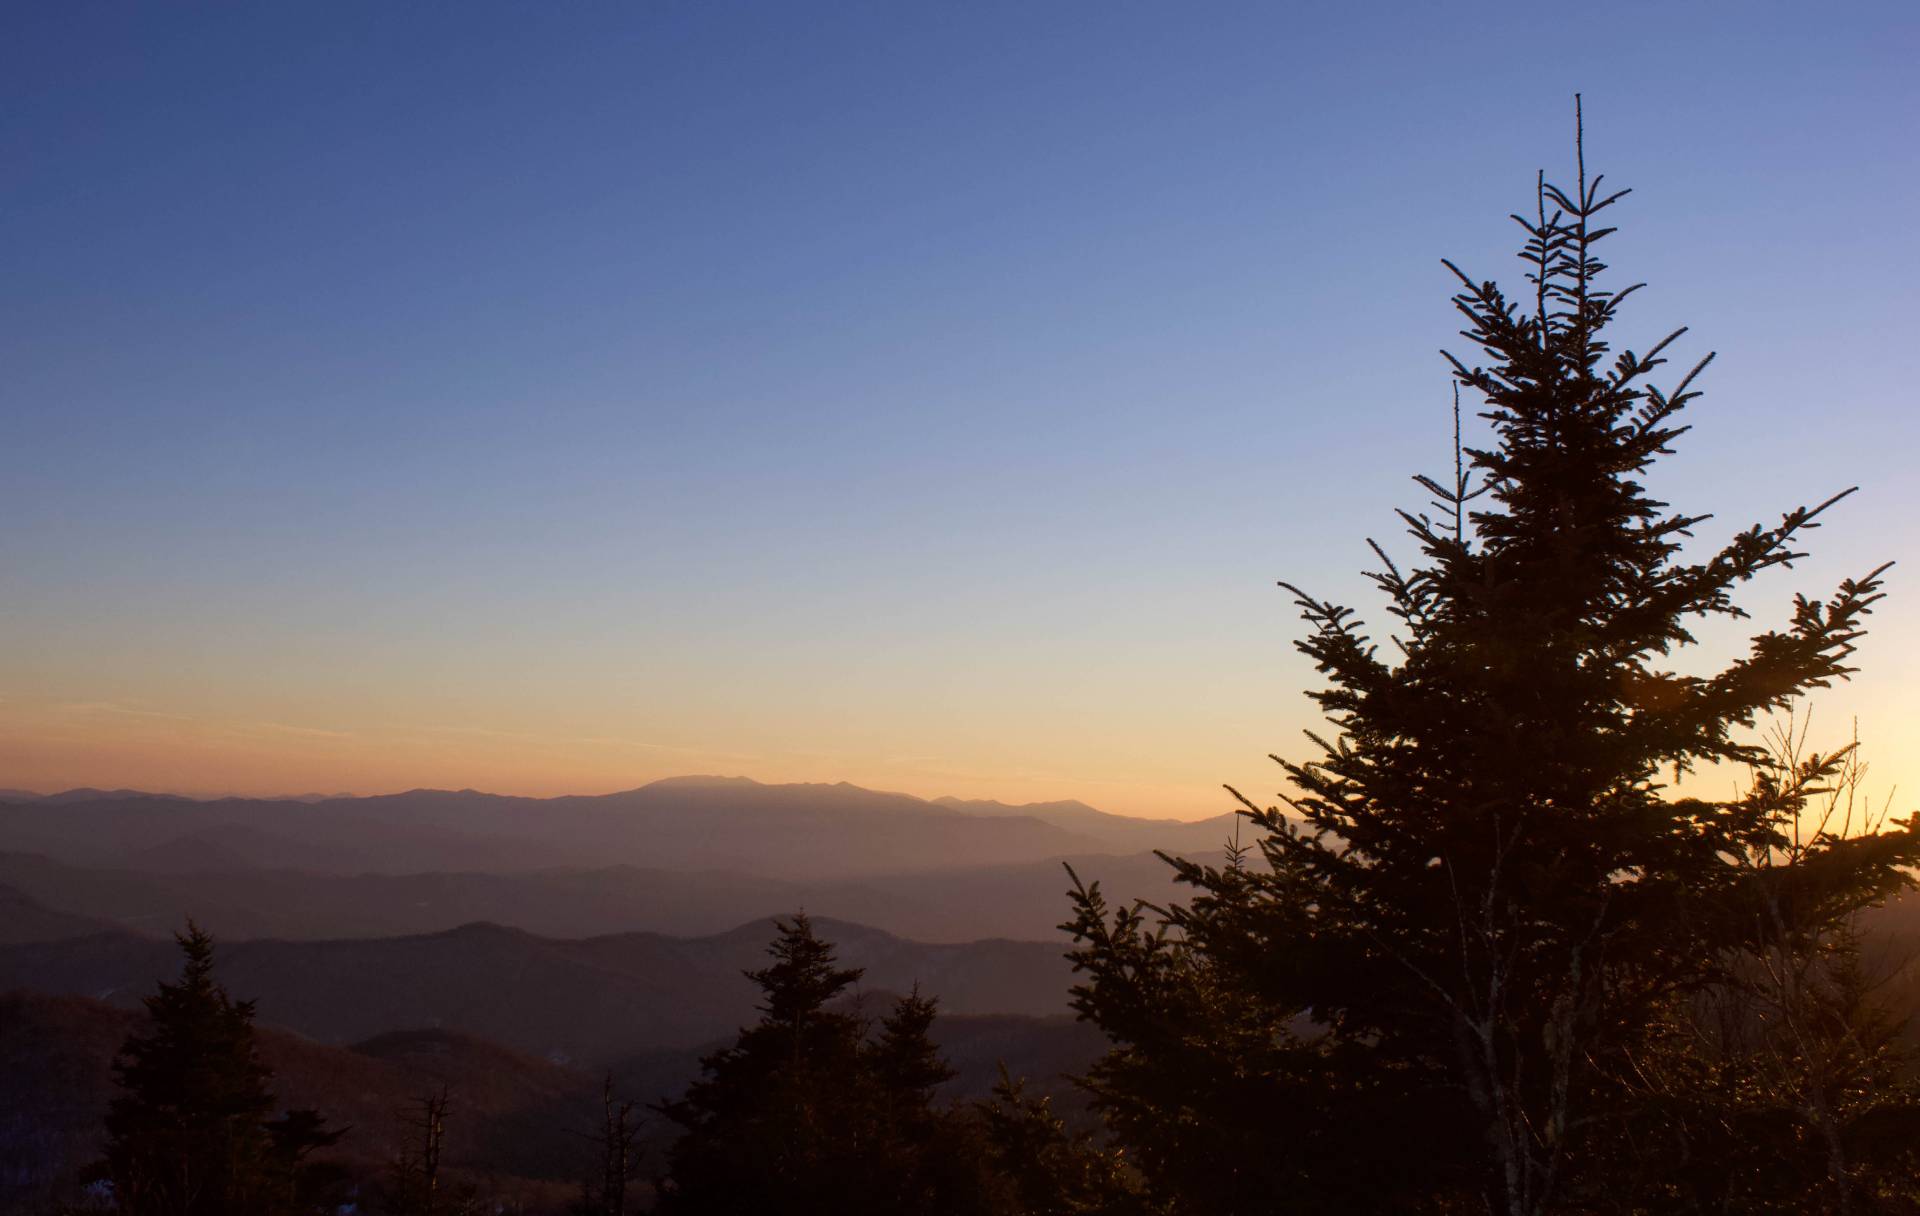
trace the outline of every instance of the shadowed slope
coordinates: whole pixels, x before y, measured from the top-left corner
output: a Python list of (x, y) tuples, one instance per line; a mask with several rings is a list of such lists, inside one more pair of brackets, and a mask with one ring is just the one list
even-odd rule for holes
[[(1067, 877), (1058, 860), (875, 875), (848, 879), (780, 880), (727, 871), (680, 872), (622, 866), (509, 873), (334, 874), (252, 869), (165, 873), (74, 867), (40, 855), (0, 853), (0, 881), (45, 907), (102, 926), (164, 936), (190, 915), (223, 940), (274, 937), (299, 939), (385, 936), (439, 932), (478, 920), (498, 922), (556, 938), (642, 930), (696, 936), (721, 932), (757, 916), (802, 907), (823, 916), (870, 925), (922, 942), (959, 942), (994, 936), (1028, 940), (1056, 939), (1066, 906)], [(1122, 890), (1158, 899), (1174, 894), (1169, 867), (1151, 855), (1071, 857), (1077, 872)], [(15, 932), (15, 941), (74, 935), (63, 928)]]
[[(654, 1048), (702, 1045), (752, 1017), (752, 995), (740, 972), (759, 963), (772, 923), (763, 919), (718, 936), (688, 939), (636, 933), (577, 940), (550, 939), (492, 924), (475, 924), (435, 935), (348, 941), (231, 943), (221, 949), (221, 978), (230, 989), (257, 999), (261, 1024), (282, 1026), (323, 1042), (345, 1043), (400, 1029), (428, 1026), (460, 1030), (543, 1056), (594, 1063)], [(917, 982), (951, 1013), (1051, 1014), (1064, 1011), (1070, 974), (1058, 945), (992, 940), (956, 945), (928, 945), (842, 922), (820, 922), (848, 964), (867, 968), (866, 987), (903, 993)], [(172, 942), (111, 933), (63, 941), (0, 947), (0, 988), (88, 996), (130, 1009), (177, 965)]]

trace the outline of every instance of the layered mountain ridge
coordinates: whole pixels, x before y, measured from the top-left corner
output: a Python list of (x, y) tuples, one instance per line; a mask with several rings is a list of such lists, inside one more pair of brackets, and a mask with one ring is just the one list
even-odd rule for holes
[(1160, 850), (1182, 853), (1215, 849), (1232, 832), (1233, 814), (1192, 823), (1113, 816), (1076, 802), (1018, 805), (926, 799), (839, 783), (770, 785), (744, 778), (684, 777), (608, 794), (541, 798), (427, 789), (357, 798), (197, 800), (129, 791), (76, 790), (59, 794), (0, 797), (0, 851), (44, 854), (72, 864), (178, 872), (197, 869), (276, 868), (326, 873), (507, 872), (551, 867), (628, 865), (657, 870), (739, 872), (769, 879), (813, 880)]

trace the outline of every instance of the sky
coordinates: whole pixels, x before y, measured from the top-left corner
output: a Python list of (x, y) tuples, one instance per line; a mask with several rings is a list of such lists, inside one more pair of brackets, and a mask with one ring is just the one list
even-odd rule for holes
[(1681, 357), (1719, 352), (1681, 449), (1651, 480), (1676, 507), (1715, 512), (1701, 544), (1856, 483), (1801, 565), (1752, 588), (1756, 625), (1783, 622), (1791, 596), (1898, 559), (1855, 680), (1812, 706), (1816, 739), (1859, 731), (1879, 793), (1920, 790), (1919, 230), (1920, 14), (1909, 4), (1765, 5), (686, 3), (614, 4), (9, 5), (0, 33), (0, 786), (264, 794), (467, 787), (537, 795), (622, 789), (671, 774), (720, 773), (1019, 801), (1073, 797), (1121, 813), (1198, 817), (1231, 809), (1222, 782), (1267, 801), (1282, 783), (1267, 754), (1305, 755), (1313, 680), (1282, 578), (1383, 616), (1362, 582), (1368, 536), (1407, 553), (1392, 509), (1421, 503), (1411, 475), (1450, 467), (1449, 377), (1439, 349), (1461, 346), (1442, 257), (1508, 282), (1536, 170), (1571, 171), (1574, 92), (1585, 95), (1588, 165), (1632, 189), (1608, 253), (1619, 284), (1647, 281), (1621, 328), (1629, 346), (1689, 324)]

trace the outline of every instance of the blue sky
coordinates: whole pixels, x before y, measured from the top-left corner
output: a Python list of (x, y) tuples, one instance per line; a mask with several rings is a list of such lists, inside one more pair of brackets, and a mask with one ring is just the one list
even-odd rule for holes
[[(1686, 323), (1685, 354), (1721, 351), (1686, 445), (1655, 487), (1733, 528), (1860, 482), (1804, 569), (1755, 590), (1758, 618), (1890, 556), (1915, 563), (1914, 417), (1920, 22), (1909, 5), (1405, 6), (624, 3), (563, 5), (16, 6), (0, 39), (0, 364), (8, 475), (0, 484), (0, 785), (129, 784), (201, 791), (471, 785), (531, 792), (604, 789), (691, 770), (1013, 798), (1070, 796), (1137, 813), (1214, 813), (1220, 781), (1272, 789), (1264, 753), (1296, 749), (1308, 679), (1279, 577), (1365, 600), (1355, 573), (1422, 471), (1448, 460), (1444, 345), (1457, 342), (1441, 257), (1505, 278), (1536, 168), (1570, 169), (1573, 92), (1587, 97), (1589, 163), (1633, 189), (1610, 254), (1622, 281), (1649, 281), (1626, 325), (1628, 345)], [(1892, 780), (1920, 727), (1920, 636), (1903, 567), (1854, 687), (1818, 710), (1835, 728), (1857, 713), (1877, 771)]]

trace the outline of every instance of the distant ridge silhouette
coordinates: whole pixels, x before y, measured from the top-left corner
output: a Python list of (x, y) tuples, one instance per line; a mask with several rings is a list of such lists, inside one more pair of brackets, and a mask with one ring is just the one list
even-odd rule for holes
[[(988, 937), (1058, 941), (1066, 878), (1059, 859), (957, 868), (930, 868), (842, 879), (792, 880), (713, 870), (672, 871), (623, 865), (557, 868), (519, 872), (330, 873), (290, 866), (248, 867), (197, 861), (199, 854), (162, 845), (122, 868), (72, 866), (42, 854), (0, 852), (0, 883), (71, 921), (165, 937), (190, 913), (223, 942), (265, 937), (299, 939), (368, 937), (439, 932), (477, 919), (508, 923), (546, 936), (579, 937), (638, 930), (697, 936), (721, 932), (771, 909), (804, 907), (817, 915), (869, 925), (922, 942), (959, 942)], [(1081, 875), (1156, 899), (1176, 896), (1169, 868), (1151, 853), (1067, 858)], [(53, 940), (68, 921), (19, 918), (12, 928), (12, 940)]]
[(416, 789), (393, 794), (313, 800), (244, 798), (201, 800), (138, 791), (81, 789), (0, 803), (0, 851), (43, 853), (72, 864), (163, 870), (281, 868), (331, 873), (506, 872), (550, 867), (627, 865), (664, 871), (721, 870), (786, 880), (822, 880), (945, 868), (1001, 865), (1159, 849), (1183, 853), (1213, 852), (1232, 832), (1231, 814), (1196, 823), (1115, 816), (1073, 801), (1013, 806), (995, 802), (927, 799), (840, 783), (766, 784), (743, 777), (688, 775), (607, 794), (533, 798), (464, 790)]
[[(346, 1044), (390, 1031), (430, 1025), (463, 1031), (538, 1055), (602, 1064), (639, 1050), (698, 1047), (752, 1015), (753, 993), (740, 974), (761, 961), (775, 915), (771, 911), (721, 934), (692, 938), (642, 932), (560, 940), (493, 923), (474, 922), (435, 934), (356, 940), (231, 942), (219, 948), (223, 981), (258, 1001), (260, 1023), (292, 1029), (320, 1042)], [(945, 945), (914, 942), (861, 925), (824, 919), (817, 922), (851, 964), (867, 968), (865, 991), (904, 992), (917, 982), (950, 1014), (1066, 1015), (1069, 967), (1057, 944), (992, 940)], [(178, 949), (172, 941), (111, 931), (54, 942), (0, 944), (0, 988), (91, 997), (128, 1009), (177, 969)]]

